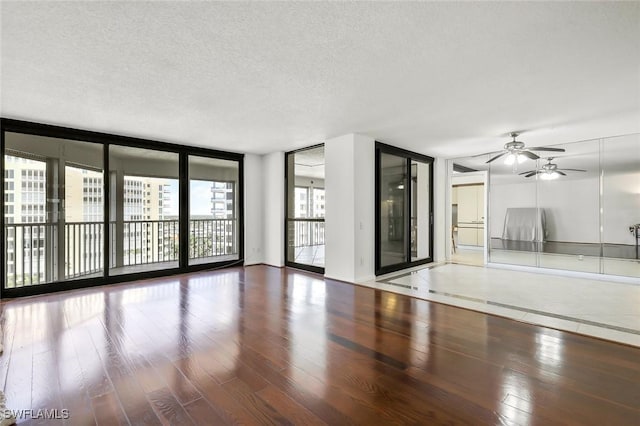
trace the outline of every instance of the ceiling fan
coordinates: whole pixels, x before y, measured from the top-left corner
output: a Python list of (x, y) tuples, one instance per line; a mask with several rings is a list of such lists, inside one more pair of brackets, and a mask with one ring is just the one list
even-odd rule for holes
[(564, 169), (559, 169), (555, 163), (552, 163), (553, 157), (548, 157), (547, 160), (548, 162), (538, 169), (528, 171), (520, 173), (520, 175), (524, 175), (526, 178), (531, 177), (535, 175), (540, 175), (541, 180), (552, 180), (556, 179), (560, 176), (566, 176), (566, 171), (585, 172), (587, 170), (579, 169), (566, 168)]
[(506, 155), (505, 164), (510, 165), (524, 162), (528, 158), (534, 160), (541, 158), (536, 154), (531, 151), (542, 151), (565, 152), (565, 149), (548, 147), (531, 147), (527, 148), (524, 143), (516, 140), (518, 133), (512, 131), (511, 136), (513, 140), (505, 144), (503, 150), (486, 153), (478, 155), (477, 156), (498, 154), (489, 159), (486, 163), (490, 163), (501, 157)]

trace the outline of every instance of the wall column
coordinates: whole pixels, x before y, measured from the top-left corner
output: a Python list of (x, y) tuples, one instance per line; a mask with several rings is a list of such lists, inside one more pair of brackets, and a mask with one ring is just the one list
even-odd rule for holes
[(282, 267), (284, 264), (284, 207), (284, 152), (277, 152), (268, 154), (263, 157), (263, 200), (264, 210), (263, 233), (264, 255), (264, 263), (273, 266)]
[(374, 279), (374, 231), (375, 207), (374, 203), (375, 177), (374, 169), (375, 143), (373, 138), (355, 134), (349, 134), (325, 141), (325, 277), (350, 282), (360, 282)]

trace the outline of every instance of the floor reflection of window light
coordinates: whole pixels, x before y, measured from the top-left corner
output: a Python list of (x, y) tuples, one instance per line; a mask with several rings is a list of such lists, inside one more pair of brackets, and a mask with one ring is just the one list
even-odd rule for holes
[(512, 421), (516, 424), (523, 426), (531, 424), (533, 408), (531, 401), (532, 397), (528, 381), (524, 375), (516, 372), (507, 372), (503, 380), (502, 388), (504, 397), (500, 406), (500, 413), (505, 416), (508, 420)]
[(536, 357), (538, 361), (544, 364), (555, 368), (563, 366), (563, 353), (564, 347), (562, 338), (540, 333), (536, 335), (536, 342), (537, 346)]

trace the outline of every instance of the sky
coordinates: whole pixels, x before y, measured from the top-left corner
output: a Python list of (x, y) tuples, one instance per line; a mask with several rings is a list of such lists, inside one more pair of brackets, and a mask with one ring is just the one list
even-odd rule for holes
[(212, 191), (211, 193), (212, 182), (194, 180), (190, 180), (190, 216), (199, 215), (212, 215), (211, 210), (211, 203)]
[[(206, 215), (211, 216), (211, 199), (212, 195), (211, 190), (212, 182), (206, 181), (190, 180), (190, 215)], [(179, 193), (178, 180), (170, 180), (169, 186), (170, 192), (170, 206), (169, 211), (163, 212), (167, 215), (172, 216), (178, 216)]]

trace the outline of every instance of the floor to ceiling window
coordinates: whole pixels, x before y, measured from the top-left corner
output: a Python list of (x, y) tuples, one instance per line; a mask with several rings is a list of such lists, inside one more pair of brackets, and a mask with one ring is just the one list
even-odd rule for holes
[(432, 261), (433, 233), (433, 159), (429, 157), (376, 142), (376, 274), (381, 274)]
[(286, 252), (285, 264), (324, 274), (324, 252), (325, 248), (324, 235), (325, 216), (324, 157), (324, 146), (320, 145), (287, 153), (285, 162), (286, 196), (286, 228), (285, 232)]
[(153, 270), (177, 268), (179, 264), (180, 220), (179, 203), (179, 153), (115, 145), (111, 145), (109, 149), (110, 211), (110, 274), (115, 275)]
[(102, 145), (92, 143), (11, 132), (5, 132), (4, 137), (4, 223), (5, 265), (4, 288), (19, 288), (92, 276), (101, 276), (103, 272), (103, 249), (104, 241), (102, 185), (96, 180), (101, 180), (103, 168)]
[(4, 246), (4, 261), (0, 266), (3, 279), (2, 297), (13, 297), (158, 275), (239, 263), (243, 258), (242, 231), (242, 155), (12, 120), (2, 119), (1, 134), (3, 195), (2, 199), (3, 221), (0, 233)]
[(239, 259), (238, 244), (239, 232), (238, 225), (238, 190), (239, 168), (239, 162), (199, 156), (189, 156), (189, 187), (190, 191), (189, 210), (189, 264), (200, 264), (215, 261)]

